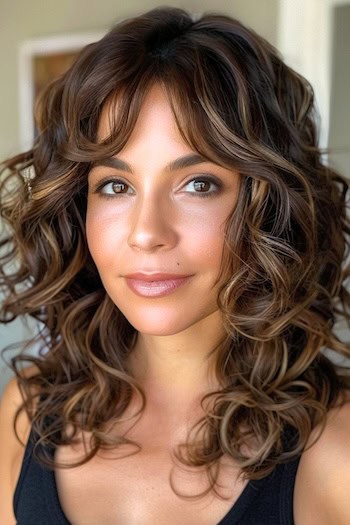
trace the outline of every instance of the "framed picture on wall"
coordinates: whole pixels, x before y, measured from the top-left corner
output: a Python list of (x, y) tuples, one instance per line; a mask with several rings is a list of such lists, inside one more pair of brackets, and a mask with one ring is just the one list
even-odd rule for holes
[(47, 84), (65, 72), (71, 65), (79, 51), (86, 45), (101, 39), (105, 32), (94, 33), (69, 34), (29, 40), (22, 42), (19, 49), (19, 69), (18, 73), (19, 83), (19, 90), (20, 144), (22, 151), (31, 147), (37, 132), (34, 121), (33, 112), (36, 99), (38, 95)]

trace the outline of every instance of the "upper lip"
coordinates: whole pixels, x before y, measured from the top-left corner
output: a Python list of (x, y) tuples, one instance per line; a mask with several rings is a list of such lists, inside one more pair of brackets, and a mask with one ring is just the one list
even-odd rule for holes
[(125, 277), (133, 279), (136, 279), (144, 281), (157, 281), (178, 279), (188, 277), (188, 275), (165, 273), (158, 272), (152, 273), (135, 272), (135, 273), (125, 275)]

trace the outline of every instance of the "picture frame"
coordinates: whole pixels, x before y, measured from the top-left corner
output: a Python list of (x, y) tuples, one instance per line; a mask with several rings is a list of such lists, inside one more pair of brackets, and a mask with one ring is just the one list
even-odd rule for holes
[(18, 73), (19, 85), (19, 124), (20, 134), (19, 138), (21, 150), (26, 150), (32, 147), (36, 132), (33, 113), (35, 101), (38, 94), (46, 84), (62, 74), (69, 67), (80, 50), (85, 46), (102, 38), (106, 31), (97, 32), (90, 32), (75, 34), (65, 34), (27, 40), (22, 42), (19, 47)]

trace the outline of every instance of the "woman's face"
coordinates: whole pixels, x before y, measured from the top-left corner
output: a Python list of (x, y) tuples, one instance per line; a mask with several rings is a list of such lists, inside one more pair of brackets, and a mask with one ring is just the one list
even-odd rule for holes
[[(205, 319), (218, 311), (216, 300), (219, 284), (215, 284), (220, 268), (223, 246), (224, 223), (235, 206), (239, 188), (239, 174), (209, 162), (197, 162), (187, 166), (170, 165), (182, 157), (196, 154), (183, 140), (178, 130), (166, 95), (160, 86), (156, 85), (148, 93), (129, 141), (115, 158), (124, 163), (94, 166), (89, 175), (88, 207), (86, 224), (88, 245), (107, 293), (135, 329), (143, 334), (170, 335), (192, 328), (196, 330)], [(158, 272), (191, 276), (182, 282), (160, 278), (166, 283), (145, 283), (128, 280), (126, 276), (135, 272), (152, 273)], [(103, 112), (98, 133), (101, 139), (108, 134), (108, 113)]]

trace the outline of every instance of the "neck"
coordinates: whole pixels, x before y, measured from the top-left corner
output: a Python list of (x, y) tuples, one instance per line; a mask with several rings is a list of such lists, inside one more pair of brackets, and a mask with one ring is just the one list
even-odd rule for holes
[(215, 312), (202, 321), (180, 333), (172, 335), (160, 336), (139, 333), (129, 358), (129, 365), (132, 374), (144, 390), (149, 401), (162, 405), (178, 403), (181, 405), (219, 387), (219, 383), (215, 373), (215, 349), (219, 347), (225, 336), (219, 312)]

